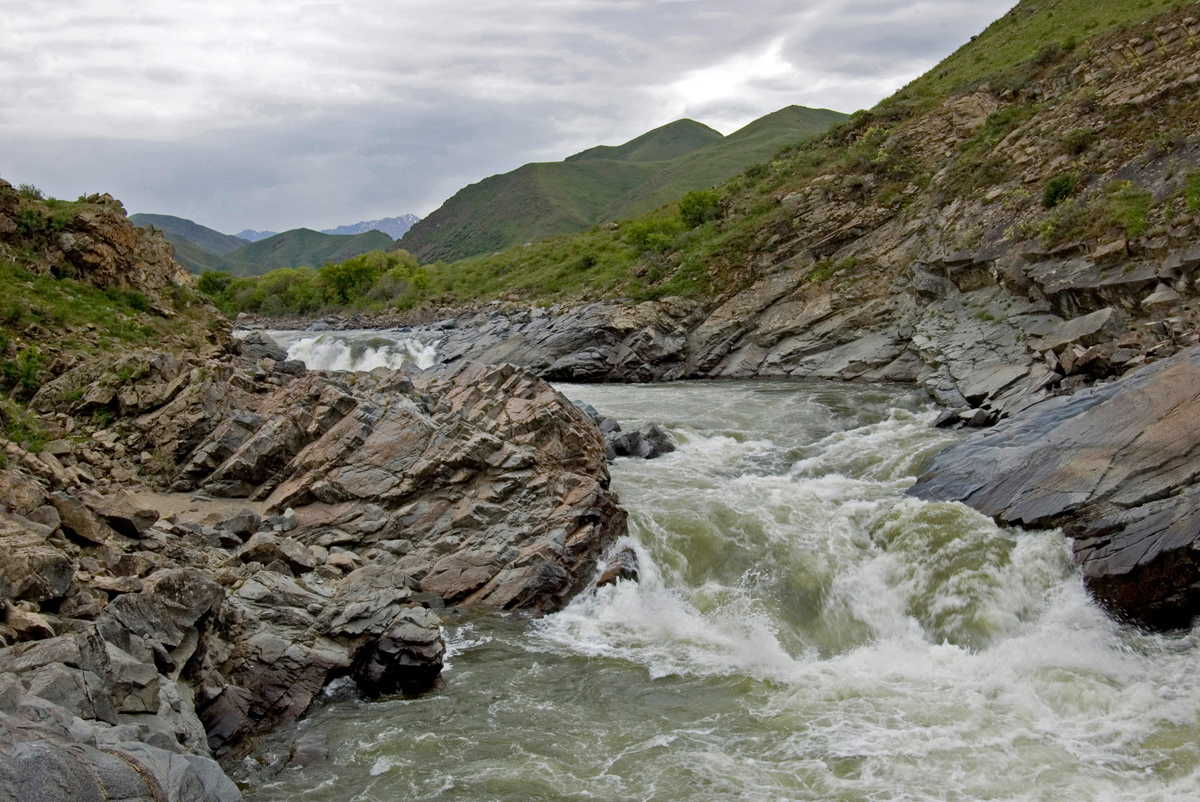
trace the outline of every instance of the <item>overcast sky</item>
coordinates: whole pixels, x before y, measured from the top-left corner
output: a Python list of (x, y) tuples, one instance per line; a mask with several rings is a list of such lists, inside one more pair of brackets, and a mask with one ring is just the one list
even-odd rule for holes
[(558, 160), (595, 144), (617, 144), (675, 119), (691, 117), (726, 133), (790, 103), (849, 112), (872, 105), (936, 63), (1015, 4), (1015, 0), (519, 0), (496, 1), (428, 0), (298, 3), (261, 0), (0, 0), (0, 178), (31, 183), (60, 198), (104, 190), (123, 200), (129, 211), (179, 215), (220, 230), (320, 228), (406, 213), (425, 215), (463, 186), (530, 161)]

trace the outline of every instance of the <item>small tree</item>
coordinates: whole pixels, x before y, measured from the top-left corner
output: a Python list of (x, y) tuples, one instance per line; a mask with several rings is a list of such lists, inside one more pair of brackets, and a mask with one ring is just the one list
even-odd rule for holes
[(689, 192), (683, 196), (679, 202), (680, 217), (687, 228), (692, 229), (717, 218), (718, 214), (720, 195), (716, 189), (704, 189)]

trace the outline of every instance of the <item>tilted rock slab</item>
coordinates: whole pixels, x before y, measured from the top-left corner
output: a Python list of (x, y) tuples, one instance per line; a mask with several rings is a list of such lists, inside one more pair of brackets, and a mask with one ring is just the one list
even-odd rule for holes
[(1200, 470), (1200, 348), (1193, 348), (1140, 369), (1112, 383), (1035, 404), (1017, 416), (945, 450), (909, 493), (924, 499), (961, 501), (1005, 524), (1039, 527), (1060, 526), (1074, 541), (1074, 554), (1089, 589), (1100, 602), (1119, 615), (1153, 627), (1186, 626), (1200, 610), (1200, 487), (1195, 486)]
[(291, 536), (305, 545), (375, 547), (398, 557), (397, 565), (420, 583), (420, 590), (449, 602), (501, 609), (554, 610), (592, 578), (600, 553), (625, 531), (626, 517), (610, 488), (603, 437), (587, 416), (542, 380), (521, 368), (470, 366), (448, 374), (411, 378), (395, 370), (339, 378), (309, 373), (268, 398), (253, 415), (231, 415), (198, 447), (175, 483), (178, 490), (202, 489), (215, 495), (264, 499), (275, 509), (296, 508), (299, 527)]

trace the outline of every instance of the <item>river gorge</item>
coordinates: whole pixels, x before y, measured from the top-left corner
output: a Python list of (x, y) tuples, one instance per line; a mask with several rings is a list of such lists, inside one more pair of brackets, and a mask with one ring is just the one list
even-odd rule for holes
[[(961, 437), (932, 427), (939, 412), (925, 395), (900, 386), (758, 381), (623, 385), (558, 385), (563, 393), (632, 428), (651, 421), (667, 427), (680, 449), (654, 461), (620, 458), (611, 465), (613, 486), (630, 515), (628, 542), (637, 553), (641, 578), (587, 590), (561, 611), (541, 618), (478, 612), (445, 615), (446, 667), (436, 688), (423, 695), (368, 703), (336, 683), (306, 718), (281, 730), (231, 772), (254, 800), (528, 799), (729, 800), (1192, 799), (1200, 778), (1200, 651), (1194, 634), (1152, 634), (1117, 622), (1090, 599), (1062, 533), (1001, 527), (960, 503), (918, 501), (904, 493), (938, 452)], [(378, 341), (357, 351), (365, 366), (389, 353), (428, 357), (435, 343), (375, 332)], [(324, 332), (324, 348), (314, 347), (311, 334), (272, 333), (296, 355), (319, 359), (353, 344)], [(329, 758), (305, 767), (281, 769), (296, 738), (324, 738)]]

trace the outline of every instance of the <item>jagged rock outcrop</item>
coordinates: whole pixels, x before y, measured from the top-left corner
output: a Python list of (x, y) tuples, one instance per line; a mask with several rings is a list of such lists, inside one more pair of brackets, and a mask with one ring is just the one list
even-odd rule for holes
[[(149, 767), (146, 782), (167, 788), (145, 750), (163, 749), (187, 759), (236, 756), (256, 737), (302, 714), (330, 681), (347, 676), (364, 695), (422, 691), (438, 678), (444, 649), (435, 608), (449, 603), (537, 611), (555, 610), (595, 575), (600, 554), (625, 531), (625, 517), (609, 487), (603, 435), (586, 415), (537, 377), (514, 367), (465, 366), (413, 378), (396, 370), (338, 376), (283, 370), (269, 355), (252, 362), (235, 348), (182, 359), (147, 351), (80, 364), (41, 389), (32, 406), (63, 417), (75, 433), (39, 455), (5, 444), (17, 470), (0, 471), (0, 548), (6, 616), (0, 634), (6, 643), (49, 642), (88, 632), (129, 680), (93, 670), (103, 705), (74, 708), (62, 739), (35, 733), (39, 744), (91, 743), (86, 732), (118, 728), (125, 751)], [(245, 510), (212, 527), (161, 515), (122, 485), (134, 478), (208, 496), (265, 500), (266, 516)], [(13, 668), (23, 694), (40, 694), (41, 680)], [(212, 791), (161, 791), (172, 799), (221, 799)], [(0, 754), (18, 755), (33, 735), (13, 735)], [(0, 668), (23, 651), (20, 645), (0, 650)], [(108, 427), (85, 421), (99, 411), (114, 419)], [(164, 758), (163, 770), (182, 776), (179, 761)]]
[[(160, 235), (136, 227), (128, 221), (122, 204), (109, 194), (94, 194), (71, 204), (61, 204), (53, 209), (40, 201), (32, 200), (25, 217), (20, 219), (21, 198), (9, 183), (0, 178), (0, 256), (6, 246), (36, 251), (40, 259), (33, 263), (33, 269), (50, 271), (59, 276), (70, 276), (104, 289), (120, 288), (135, 289), (158, 301), (173, 288), (193, 282), (191, 275), (174, 257), (174, 247)], [(157, 307), (162, 314), (172, 314), (167, 303)]]
[(1156, 627), (1187, 626), (1200, 611), (1200, 528), (1200, 494), (1195, 485), (1200, 469), (1200, 348), (1191, 348), (1104, 385), (1038, 403), (1014, 419), (974, 435), (942, 452), (910, 492), (924, 499), (961, 501), (1006, 524), (1040, 527), (1060, 526), (1074, 541), (1074, 553), (1090, 590), (1102, 603), (1122, 616)]
[(229, 416), (195, 449), (174, 483), (177, 490), (201, 490), (216, 496), (248, 497), (266, 501), (273, 509), (297, 509), (296, 542), (326, 548), (350, 543), (386, 551), (427, 591), (451, 602), (504, 608), (554, 609), (589, 578), (599, 552), (624, 530), (624, 516), (608, 486), (604, 439), (585, 414), (532, 374), (510, 367), (470, 366), (456, 372), (412, 378), (391, 370), (340, 378), (309, 374), (259, 402), (252, 413)]

